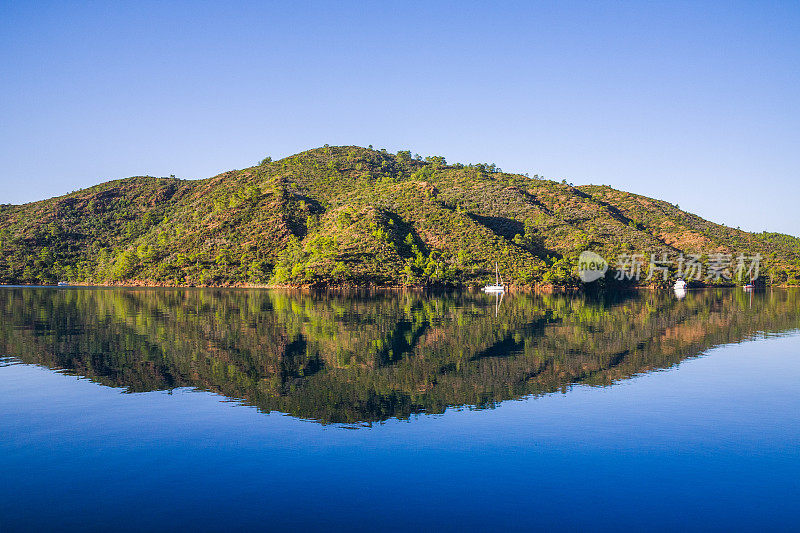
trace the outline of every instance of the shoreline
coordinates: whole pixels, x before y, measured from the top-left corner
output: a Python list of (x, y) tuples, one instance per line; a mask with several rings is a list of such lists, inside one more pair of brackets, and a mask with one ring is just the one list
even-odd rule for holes
[[(87, 288), (110, 289), (114, 288), (129, 289), (239, 289), (249, 290), (258, 289), (304, 292), (355, 292), (366, 291), (395, 292), (424, 292), (428, 291), (439, 292), (457, 291), (482, 292), (482, 287), (478, 285), (441, 285), (419, 286), (391, 285), (352, 285), (346, 286), (326, 285), (314, 286), (310, 285), (302, 286), (259, 284), (199, 285), (178, 285), (154, 283), (133, 283), (71, 283), (67, 285), (21, 284), (0, 284), (0, 288)], [(547, 285), (527, 286), (508, 285), (504, 293), (567, 293), (588, 292), (597, 292), (590, 286), (567, 287)], [(645, 285), (629, 285), (631, 286), (607, 287), (602, 291), (614, 290), (618, 291), (639, 290), (673, 290), (673, 287), (657, 287)], [(742, 288), (738, 283), (729, 285), (706, 285), (688, 288), (685, 290), (730, 289)], [(799, 288), (800, 285), (766, 285), (755, 290), (763, 290), (769, 288)]]

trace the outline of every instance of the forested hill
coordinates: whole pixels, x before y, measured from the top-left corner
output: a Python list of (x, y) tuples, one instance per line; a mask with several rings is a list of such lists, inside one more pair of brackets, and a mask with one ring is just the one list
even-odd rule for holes
[(779, 283), (797, 283), (800, 276), (800, 238), (774, 233), (751, 233), (706, 221), (669, 203), (601, 186), (578, 186), (504, 172), (490, 164), (447, 164), (443, 157), (413, 157), (409, 151), (389, 152), (351, 146), (320, 148), (202, 180), (138, 177), (109, 182), (53, 199), (16, 206), (0, 205), (0, 283), (51, 283), (64, 280), (75, 283), (169, 285), (386, 285), (481, 284), (493, 277), (496, 260), (507, 281), (515, 285), (576, 284), (576, 257), (588, 248), (611, 260), (621, 254), (741, 254), (763, 256), (762, 271)]

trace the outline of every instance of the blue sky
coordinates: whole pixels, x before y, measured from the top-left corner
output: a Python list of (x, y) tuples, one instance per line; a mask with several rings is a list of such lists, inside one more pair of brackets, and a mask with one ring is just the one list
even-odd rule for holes
[(107, 180), (139, 174), (201, 179), (229, 169), (250, 166), (266, 155), (276, 158), (326, 144), (354, 144), (444, 156), (450, 161), (495, 163), (505, 170), (537, 174), (578, 184), (595, 183), (665, 199), (711, 220), (756, 231), (767, 229), (800, 235), (800, 2), (416, 2), (287, 2), (283, 3), (145, 2), (6, 2), (0, 4), (0, 203), (21, 203), (58, 195)]

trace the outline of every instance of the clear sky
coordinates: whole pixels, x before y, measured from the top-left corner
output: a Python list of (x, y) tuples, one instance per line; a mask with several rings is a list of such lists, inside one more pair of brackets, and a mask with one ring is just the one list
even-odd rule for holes
[(800, 2), (437, 2), (241, 2), (36, 2), (5, 0), (0, 3), (0, 203), (21, 203), (58, 195), (107, 180), (139, 174), (201, 179), (229, 169), (248, 167), (267, 155), (277, 158), (325, 144), (353, 144), (445, 156), (450, 162), (493, 162), (505, 170), (537, 174), (578, 184), (597, 183), (664, 199), (711, 220), (756, 231), (767, 229), (800, 235)]

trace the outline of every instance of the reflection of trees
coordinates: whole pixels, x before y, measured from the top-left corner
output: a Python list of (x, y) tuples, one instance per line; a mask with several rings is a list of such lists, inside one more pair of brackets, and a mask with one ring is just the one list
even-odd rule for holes
[(28, 362), (64, 370), (134, 392), (190, 386), (238, 398), (265, 411), (276, 410), (325, 422), (369, 422), (421, 412), (441, 412), (449, 406), (489, 406), (504, 400), (561, 390), (574, 383), (606, 385), (640, 372), (668, 367), (721, 343), (738, 342), (760, 331), (780, 332), (800, 327), (800, 292), (785, 291), (753, 295), (752, 304), (742, 292), (726, 290), (694, 292), (680, 302), (670, 294), (644, 293), (614, 300), (584, 297), (517, 295), (505, 299), (495, 318), (495, 301), (482, 295), (463, 293), (427, 297), (414, 293), (386, 293), (363, 299), (331, 294), (312, 295), (266, 291), (133, 289), (129, 290), (58, 290), (29, 288), (0, 290), (0, 350)]

